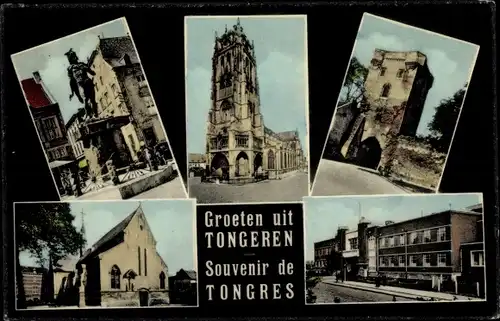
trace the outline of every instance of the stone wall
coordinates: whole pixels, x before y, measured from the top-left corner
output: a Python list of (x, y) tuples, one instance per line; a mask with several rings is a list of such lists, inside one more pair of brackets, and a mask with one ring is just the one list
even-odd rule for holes
[(338, 106), (334, 116), (333, 125), (330, 132), (329, 139), (333, 145), (338, 146), (346, 132), (349, 129), (350, 125), (358, 114), (355, 102), (351, 102), (343, 105)]
[(106, 307), (139, 307), (139, 292), (135, 291), (107, 291), (105, 292), (101, 292), (101, 306)]
[(404, 137), (399, 137), (395, 151), (391, 158), (392, 160), (392, 168), (391, 173), (394, 177), (414, 184), (420, 186), (432, 189), (436, 189), (443, 171), (446, 155), (438, 152), (428, 145), (413, 138)]

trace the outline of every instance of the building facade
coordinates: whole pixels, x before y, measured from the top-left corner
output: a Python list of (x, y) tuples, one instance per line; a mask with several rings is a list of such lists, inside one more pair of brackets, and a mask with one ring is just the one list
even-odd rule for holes
[[(88, 64), (96, 74), (93, 78), (99, 117), (118, 116), (128, 115), (131, 122), (121, 128), (120, 148), (121, 153), (125, 153), (133, 160), (138, 160), (138, 153), (142, 146), (154, 147), (157, 143), (166, 142), (167, 138), (143, 72), (141, 64), (132, 40), (128, 37), (100, 38), (97, 47), (88, 59)], [(85, 154), (88, 162), (92, 164), (97, 163), (97, 151), (90, 149), (86, 149)]]
[(61, 113), (59, 104), (54, 99), (45, 85), (38, 71), (33, 73), (33, 77), (21, 81), (21, 85), (38, 133), (40, 139), (60, 195), (71, 194), (72, 190), (71, 184), (66, 178), (74, 159), (73, 151), (67, 135), (65, 124)]
[(337, 247), (337, 243), (335, 238), (328, 239), (314, 243), (314, 267), (320, 269), (328, 269), (328, 261), (331, 254), (333, 250)]
[(392, 223), (378, 228), (378, 272), (395, 279), (414, 279), (428, 282), (432, 288), (439, 290), (445, 282), (456, 283), (461, 273), (462, 260), (460, 250), (463, 244), (476, 241), (478, 233), (478, 222), (482, 220), (482, 214), (472, 211), (465, 210), (461, 211), (455, 210), (450, 210), (425, 216), (402, 222)]
[(342, 119), (350, 121), (341, 128), (347, 130), (343, 139), (340, 147), (342, 155), (347, 159), (365, 167), (376, 169), (391, 161), (398, 146), (398, 137), (415, 137), (427, 95), (433, 84), (434, 78), (429, 69), (426, 55), (417, 51), (397, 52), (375, 49), (373, 57), (368, 68), (368, 74), (365, 80), (364, 89), (364, 98), (361, 104), (363, 112), (358, 114), (353, 120), (349, 120), (350, 112)]
[[(44, 294), (46, 294), (45, 284), (47, 271), (43, 268), (35, 267), (26, 267), (21, 267), (23, 280), (23, 286), (25, 294), (25, 298), (27, 302), (34, 304), (37, 302), (42, 302), (44, 299)], [(17, 292), (17, 286), (16, 289)]]
[(207, 164), (212, 172), (219, 171), (222, 176), (228, 179), (249, 178), (261, 172), (267, 172), (270, 178), (276, 178), (283, 173), (305, 168), (303, 150), (297, 131), (275, 133), (264, 125), (264, 119), (261, 110), (257, 72), (257, 65), (253, 41), (248, 40), (238, 19), (237, 23), (219, 38), (216, 33), (214, 52), (212, 60), (212, 76), (211, 107), (208, 113), (206, 143)]

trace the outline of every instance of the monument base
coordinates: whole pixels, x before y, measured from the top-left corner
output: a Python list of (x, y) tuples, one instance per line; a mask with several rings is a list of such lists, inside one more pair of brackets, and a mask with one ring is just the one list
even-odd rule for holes
[(97, 191), (91, 192), (74, 199), (81, 200), (113, 200), (126, 199), (130, 198), (166, 183), (176, 178), (177, 173), (172, 164), (153, 172), (152, 172), (115, 186), (111, 185), (105, 187)]

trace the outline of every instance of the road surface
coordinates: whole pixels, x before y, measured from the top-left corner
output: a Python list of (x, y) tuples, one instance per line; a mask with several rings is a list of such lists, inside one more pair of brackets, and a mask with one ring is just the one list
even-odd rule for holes
[(198, 177), (189, 178), (189, 189), (190, 197), (197, 198), (197, 203), (225, 203), (248, 202), (300, 202), (304, 196), (308, 196), (308, 174), (304, 172), (298, 172), (279, 180), (269, 180), (243, 185), (225, 184), (205, 183), (201, 183), (201, 179)]
[(393, 194), (407, 194), (408, 192), (390, 182), (374, 171), (345, 163), (322, 159), (320, 162), (313, 185), (312, 196), (358, 195)]
[(184, 189), (182, 180), (180, 176), (177, 176), (176, 178), (163, 184), (139, 194), (138, 194), (130, 199), (164, 199), (181, 198), (183, 199), (188, 198)]
[[(330, 284), (320, 282), (313, 288), (313, 292), (316, 296), (316, 303), (334, 303), (335, 298), (341, 299), (339, 300), (341, 301), (336, 303), (357, 302), (393, 302), (394, 296), (385, 294), (367, 291)], [(412, 301), (409, 299), (400, 297), (396, 297), (396, 301)]]

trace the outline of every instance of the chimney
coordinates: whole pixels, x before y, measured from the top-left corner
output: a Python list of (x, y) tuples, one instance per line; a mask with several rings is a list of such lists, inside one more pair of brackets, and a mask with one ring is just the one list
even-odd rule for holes
[(386, 227), (388, 225), (394, 224), (394, 221), (388, 220), (386, 221), (385, 222)]
[(42, 80), (39, 72), (38, 71), (34, 71), (36, 72), (33, 72), (33, 77), (36, 83), (39, 84), (40, 84)]

